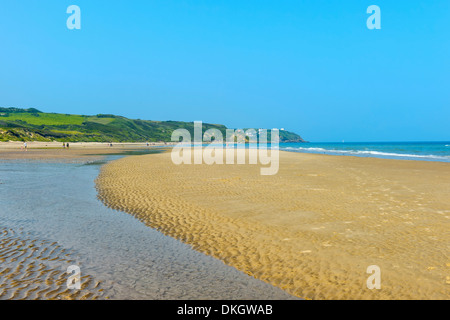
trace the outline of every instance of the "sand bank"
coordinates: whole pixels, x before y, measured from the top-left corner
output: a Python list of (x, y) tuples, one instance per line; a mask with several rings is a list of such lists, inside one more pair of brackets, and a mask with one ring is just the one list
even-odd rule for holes
[[(261, 176), (257, 165), (173, 165), (169, 153), (128, 157), (109, 163), (103, 167), (97, 183), (100, 198), (113, 208), (131, 213), (147, 224), (190, 245), (197, 250), (215, 257), (244, 272), (281, 288), (298, 297), (317, 299), (448, 299), (450, 282), (449, 234), (450, 220), (450, 163), (445, 163), (332, 156), (281, 152), (279, 173), (273, 176)], [(368, 290), (366, 268), (371, 265), (378, 265), (381, 269), (381, 290)]]
[[(249, 276), (208, 256), (193, 250), (189, 246), (148, 227), (129, 214), (107, 208), (97, 198), (94, 179), (98, 176), (101, 164), (118, 157), (107, 157), (103, 161), (89, 162), (90, 156), (83, 156), (82, 162), (66, 163), (65, 159), (50, 159), (43, 161), (24, 161), (8, 160), (0, 162), (0, 299), (178, 299), (293, 299), (294, 297), (279, 289)], [(66, 272), (68, 265), (76, 265), (80, 267), (82, 278), (82, 291), (67, 290), (66, 283), (69, 276)]]

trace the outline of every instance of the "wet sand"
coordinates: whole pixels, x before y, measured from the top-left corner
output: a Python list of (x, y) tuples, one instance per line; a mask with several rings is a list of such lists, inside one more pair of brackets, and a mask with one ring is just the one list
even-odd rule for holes
[[(450, 277), (449, 245), (450, 241), (450, 164), (446, 163), (320, 155), (280, 152), (280, 170), (275, 176), (261, 176), (259, 165), (173, 165), (169, 153), (127, 157), (104, 165), (97, 181), (99, 196), (109, 207), (130, 213), (148, 225), (190, 245), (196, 250), (217, 258), (245, 273), (279, 287), (298, 297), (314, 299), (449, 299)], [(367, 269), (371, 264), (381, 267), (381, 289), (369, 290), (366, 285)]]
[(70, 251), (63, 248), (57, 242), (45, 240), (35, 236), (31, 233), (0, 226), (0, 299), (23, 300), (86, 300), (107, 299), (101, 284), (90, 275), (81, 275), (81, 290), (70, 290), (66, 284), (70, 276), (65, 270), (60, 268), (61, 264), (67, 267), (75, 263)]
[[(3, 159), (0, 163), (0, 299), (199, 299), (293, 299), (294, 297), (275, 287), (251, 277), (211, 257), (195, 251), (187, 245), (150, 228), (129, 214), (107, 208), (98, 200), (94, 182), (99, 173), (101, 164), (119, 157), (115, 155), (102, 156), (102, 161), (92, 161), (92, 155), (79, 154), (80, 159), (62, 158), (54, 159), (53, 154), (57, 152), (63, 153), (68, 150), (39, 150), (39, 157), (20, 160)], [(65, 272), (70, 265), (80, 266), (82, 279), (82, 290), (69, 290), (66, 285), (69, 275)], [(95, 153), (104, 154), (105, 150), (96, 148)]]

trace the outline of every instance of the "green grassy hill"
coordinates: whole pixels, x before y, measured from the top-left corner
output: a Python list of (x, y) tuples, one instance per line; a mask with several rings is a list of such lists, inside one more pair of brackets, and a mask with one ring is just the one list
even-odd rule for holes
[[(0, 108), (0, 141), (44, 141), (97, 142), (146, 142), (171, 141), (171, 135), (174, 130), (180, 128), (185, 128), (193, 134), (193, 122), (169, 121), (154, 121), (134, 119), (129, 119), (121, 116), (101, 114), (93, 116), (50, 113), (45, 113), (33, 108), (28, 109), (12, 108)], [(280, 131), (280, 141), (290, 141), (303, 142), (302, 138), (296, 134), (288, 131)], [(203, 130), (215, 128), (221, 131), (225, 135), (225, 125), (203, 123)]]

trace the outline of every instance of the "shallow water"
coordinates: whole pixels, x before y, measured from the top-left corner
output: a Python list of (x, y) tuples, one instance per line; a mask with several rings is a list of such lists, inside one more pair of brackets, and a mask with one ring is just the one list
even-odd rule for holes
[[(124, 299), (288, 299), (292, 297), (281, 290), (251, 277), (224, 264), (218, 260), (195, 251), (186, 245), (146, 226), (130, 215), (107, 208), (97, 199), (94, 181), (103, 162), (85, 164), (69, 163), (48, 163), (36, 161), (7, 161), (0, 164), (0, 227), (3, 231), (2, 251), (11, 256), (21, 249), (25, 252), (34, 246), (30, 243), (43, 245), (47, 244), (57, 248), (45, 257), (30, 252), (19, 265), (15, 256), (1, 260), (0, 278), (8, 274), (7, 264), (15, 264), (13, 269), (20, 273), (30, 264), (50, 261), (58, 281), (49, 279), (35, 286), (44, 286), (51, 281), (53, 287), (65, 285), (67, 267), (73, 263), (81, 268), (81, 275), (92, 280), (85, 290), (91, 290), (101, 298)], [(0, 298), (32, 298), (28, 295), (11, 293), (14, 287), (0, 293)], [(0, 284), (11, 286), (16, 276), (10, 275), (8, 285), (3, 279)], [(8, 252), (6, 235), (12, 235), (8, 243), (15, 243)], [(58, 294), (41, 296), (40, 298), (58, 298)], [(98, 288), (91, 283), (101, 283)], [(113, 156), (107, 159), (118, 158)]]

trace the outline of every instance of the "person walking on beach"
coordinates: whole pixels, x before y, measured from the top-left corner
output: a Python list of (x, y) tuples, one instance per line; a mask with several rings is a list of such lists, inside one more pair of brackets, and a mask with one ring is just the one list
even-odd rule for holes
[(66, 148), (69, 148), (69, 143), (67, 142), (66, 144)]
[(23, 149), (24, 147), (24, 151), (27, 151), (27, 142), (24, 142)]
[(65, 143), (63, 141), (63, 149), (67, 148), (66, 147)]

